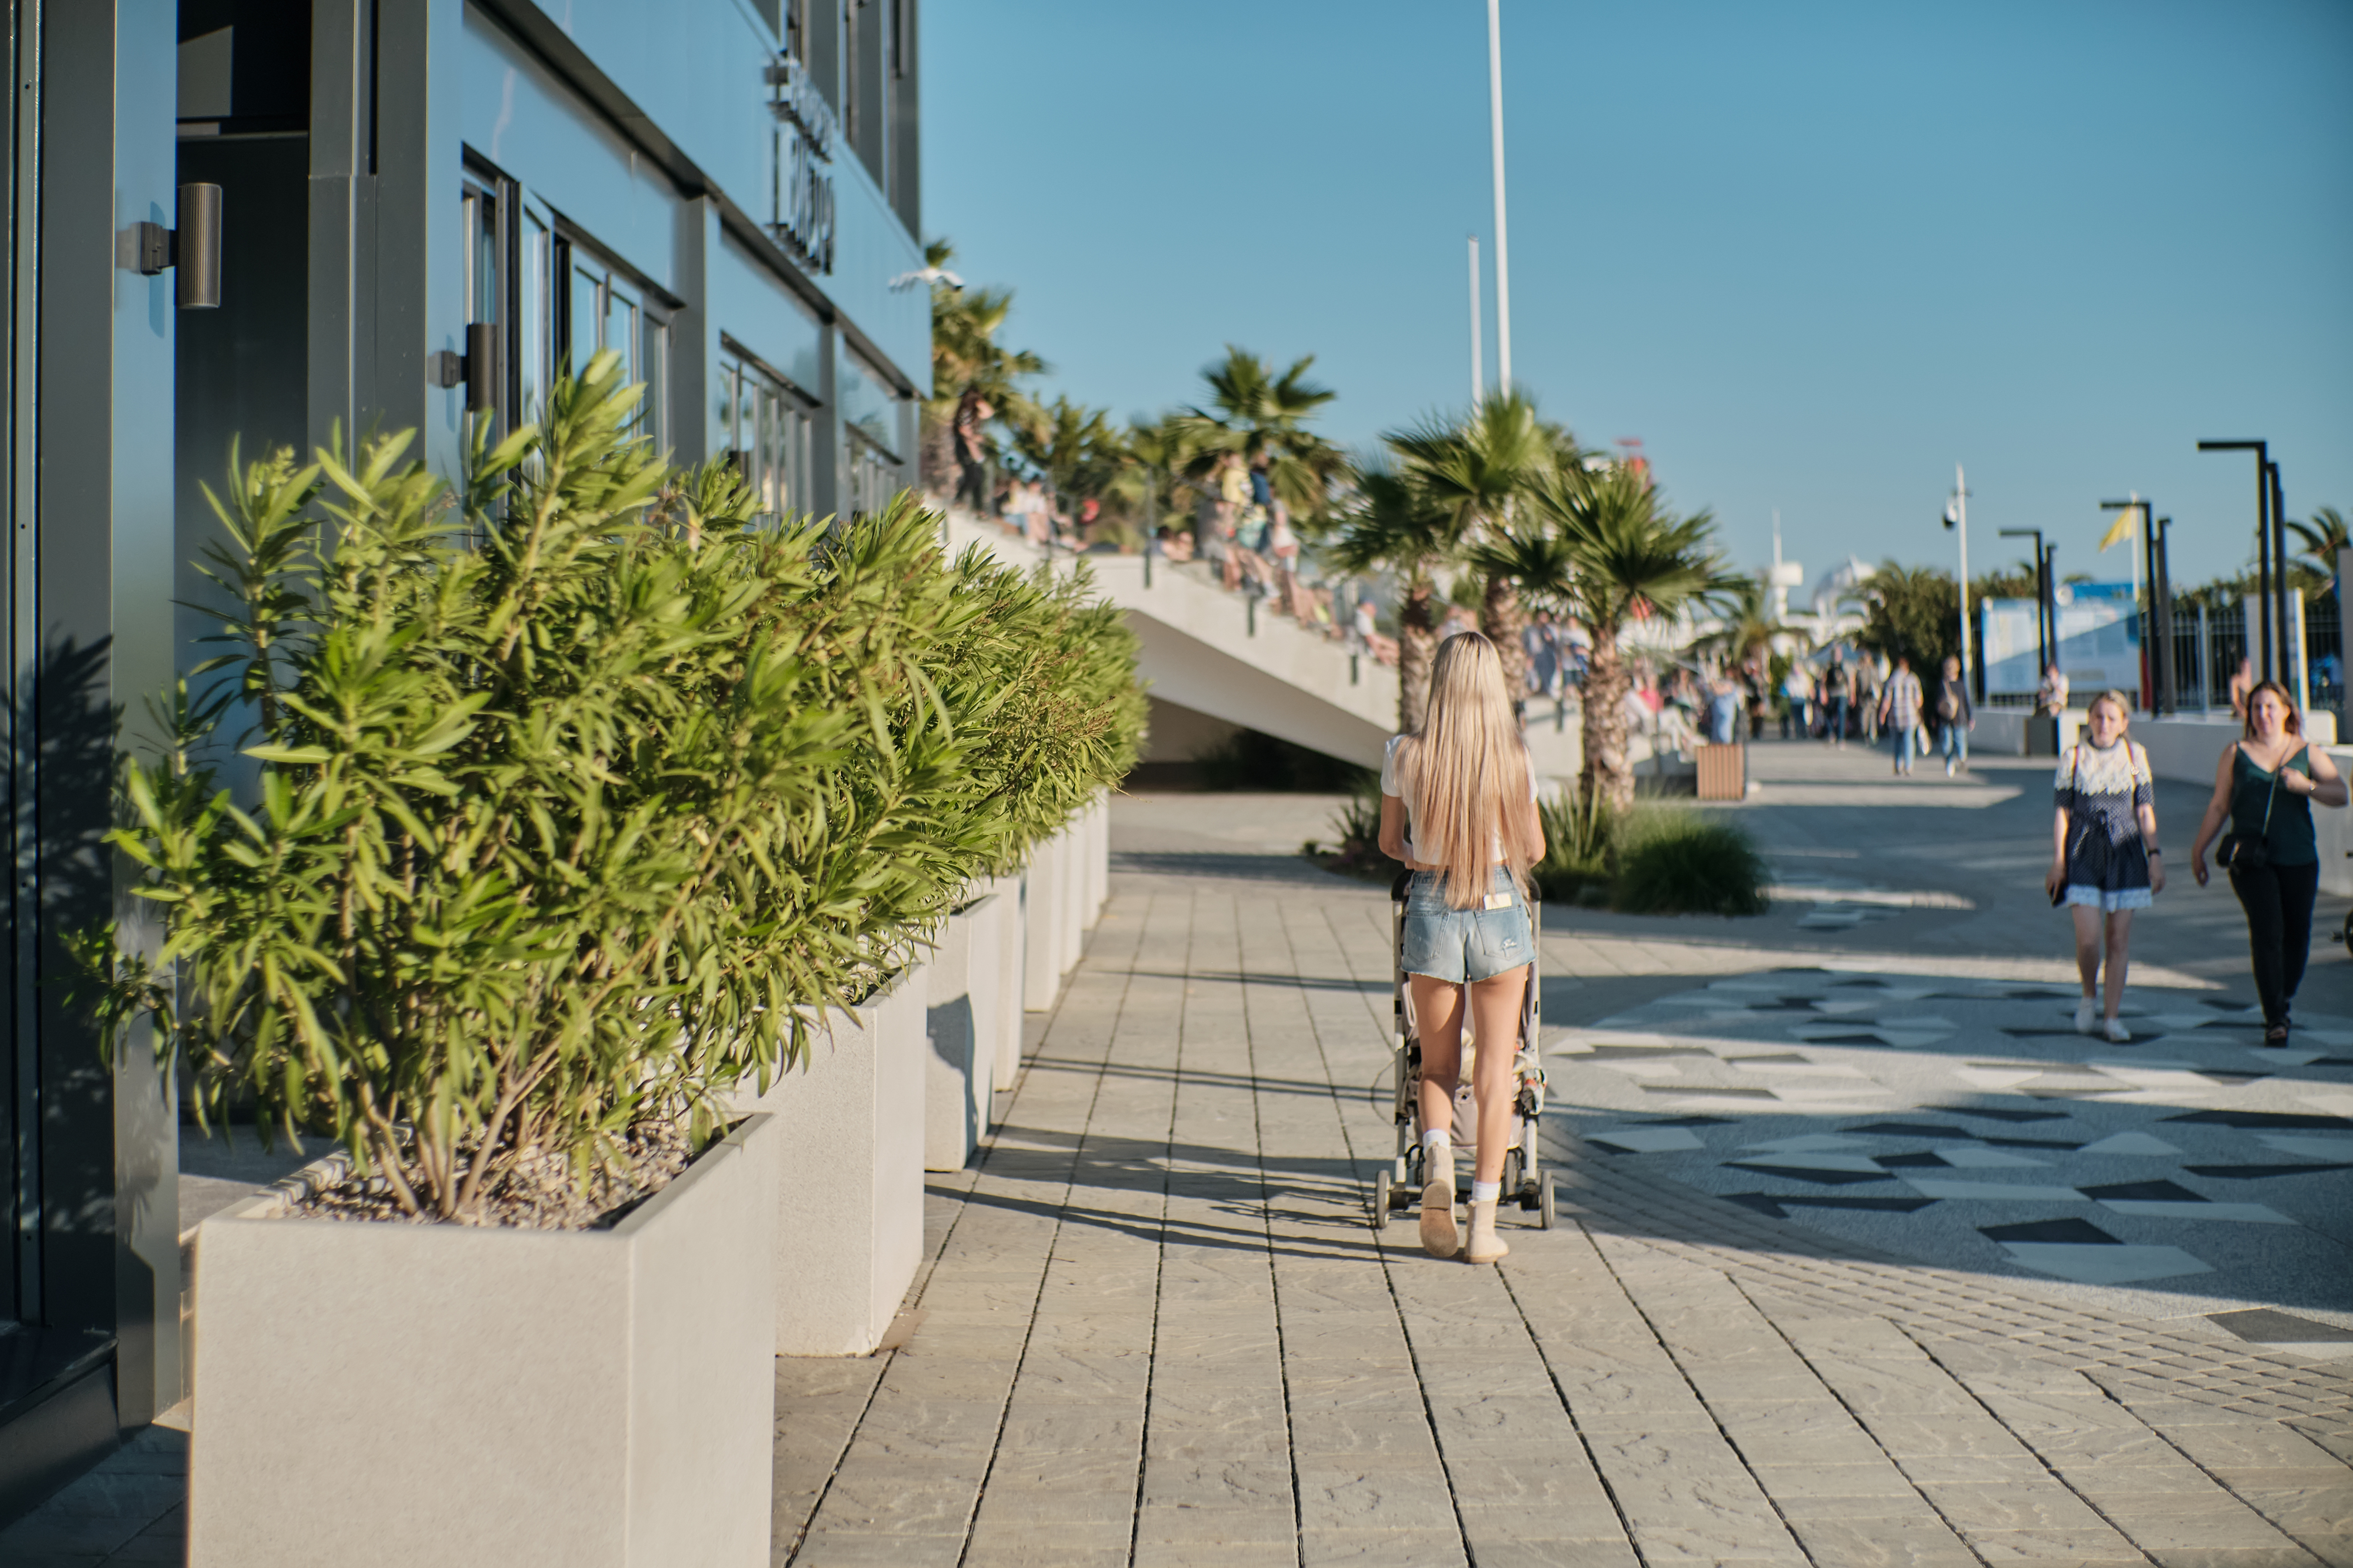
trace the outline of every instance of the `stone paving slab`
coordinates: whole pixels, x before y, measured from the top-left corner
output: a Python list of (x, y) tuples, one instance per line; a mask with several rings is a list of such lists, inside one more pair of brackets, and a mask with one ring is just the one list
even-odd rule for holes
[[(932, 1186), (934, 1259), (911, 1304), (924, 1314), (902, 1349), (860, 1363), (779, 1363), (779, 1563), (2353, 1563), (2353, 1385), (2331, 1366), (2091, 1304), (2031, 1281), (1931, 1266), (1789, 1226), (1704, 1192), (1563, 1148), (1561, 1229), (1512, 1228), (1513, 1255), (1493, 1269), (1424, 1258), (1406, 1224), (1377, 1235), (1367, 1222), (1369, 1182), (1391, 1149), (1387, 1116), (1388, 906), (1379, 890), (1279, 867), (1261, 876), (1187, 875), (1173, 854), (1124, 876), (1068, 988), (974, 1167)], [(1769, 962), (1654, 940), (1641, 959), (1661, 974), (1760, 973)]]

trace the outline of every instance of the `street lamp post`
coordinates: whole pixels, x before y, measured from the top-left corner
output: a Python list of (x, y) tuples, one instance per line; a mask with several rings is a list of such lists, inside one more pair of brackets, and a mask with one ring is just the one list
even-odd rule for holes
[(2037, 590), (2038, 683), (2051, 665), (2054, 627), (2050, 617), (2050, 565), (2041, 529), (2003, 529), (1998, 531), (1999, 537), (2030, 537), (2033, 540)]
[(2126, 500), (2102, 500), (2101, 510), (2138, 511), (2141, 532), (2141, 557), (2146, 568), (2145, 649), (2148, 666), (2145, 679), (2147, 702), (2152, 715), (2173, 710), (2173, 657), (2169, 595), (2159, 563), (2158, 525), (2154, 514), (2153, 502), (2136, 494)]
[[(1956, 490), (1944, 516), (1945, 526), (1957, 530), (1958, 551), (1958, 602), (1960, 619), (1959, 646), (1962, 678), (1965, 685), (1971, 680), (1972, 635), (1968, 605), (1968, 577), (1966, 504), (1968, 494), (1962, 465), (1956, 463)], [(1978, 698), (1982, 698), (1982, 679), (1976, 682)]]
[(1497, 276), (1498, 349), (1499, 390), (1507, 395), (1511, 388), (1511, 342), (1508, 279), (1508, 263), (1500, 37), (1499, 0), (1487, 0), (1491, 100), (1492, 152)]
[(2288, 612), (2288, 583), (2284, 508), (2279, 465), (2266, 457), (2263, 466), (2267, 475), (2271, 519), (2271, 552), (2274, 571), (2272, 589), (2274, 599), (2272, 619), (2277, 630), (2278, 670), (2274, 678), (2300, 693), (2306, 686), (2301, 672), (2291, 672), (2291, 659), (2305, 663), (2306, 655), (2301, 645), (2290, 647), (2291, 623)]
[(2256, 454), (2258, 568), (2260, 640), (2260, 665), (2263, 679), (2275, 679), (2273, 636), (2272, 506), (2274, 477), (2267, 454), (2267, 440), (2200, 440), (2196, 445), (2199, 451), (2249, 450)]

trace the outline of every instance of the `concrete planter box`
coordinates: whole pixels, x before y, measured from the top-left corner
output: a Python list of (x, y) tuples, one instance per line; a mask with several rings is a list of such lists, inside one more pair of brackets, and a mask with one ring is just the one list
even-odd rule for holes
[(932, 1172), (962, 1170), (988, 1129), (1005, 974), (999, 951), (1002, 927), (997, 893), (988, 892), (948, 918), (928, 967), (927, 1026), (929, 1048), (924, 1066), (924, 1167)]
[(754, 1116), (610, 1231), (542, 1231), (282, 1217), (283, 1197), (254, 1198), (206, 1220), (199, 1230), (195, 1415), (202, 1435), (192, 1446), (186, 1560), (196, 1568), (309, 1568), (325, 1558), (484, 1568), (521, 1565), (762, 1565), (769, 1561), (772, 1458), (775, 1188), (787, 1134), (772, 1118)]
[(1060, 965), (1062, 976), (1066, 976), (1076, 967), (1082, 954), (1084, 931), (1092, 924), (1092, 912), (1087, 903), (1087, 892), (1090, 882), (1088, 816), (1082, 815), (1066, 826), (1062, 837), (1063, 852), (1061, 861), (1063, 906), (1058, 930), (1060, 942)]
[(996, 1051), (992, 1087), (1000, 1089), (1011, 1088), (1020, 1071), (1024, 1050), (1026, 957), (1024, 891), (1021, 877), (998, 878), (994, 882), (998, 957), (997, 1015), (993, 1038)]
[(1024, 875), (1024, 936), (1023, 999), (1026, 1011), (1050, 1011), (1058, 994), (1062, 970), (1060, 925), (1065, 902), (1066, 880), (1061, 870), (1066, 850), (1063, 838), (1060, 835), (1036, 845)]
[(807, 1068), (782, 1074), (755, 1104), (785, 1123), (774, 1231), (774, 1353), (808, 1356), (866, 1354), (880, 1343), (913, 1279), (922, 1252), (929, 965), (918, 963), (846, 1016), (830, 1011), (817, 1031)]
[(1098, 804), (1092, 816), (1092, 833), (1089, 856), (1089, 926), (1095, 924), (1108, 900), (1108, 845), (1111, 820), (1108, 794)]

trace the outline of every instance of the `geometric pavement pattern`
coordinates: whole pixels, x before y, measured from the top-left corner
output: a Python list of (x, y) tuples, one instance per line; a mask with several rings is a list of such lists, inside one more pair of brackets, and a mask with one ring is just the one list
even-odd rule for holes
[(2164, 1319), (2202, 1313), (2239, 1338), (2311, 1357), (2353, 1356), (2353, 1020), (2305, 1016), (2286, 1047), (2263, 1047), (2255, 1010), (2208, 996), (2129, 989), (2121, 1016), (2134, 1037), (2123, 1045), (2073, 1030), (2074, 985), (1783, 969), (1720, 981), (1611, 1016), (1593, 1027), (1546, 1032), (1551, 1104), (1595, 1156), (1720, 1197), (1767, 1217), (1893, 1254), (1975, 1272), (2061, 1281), (2111, 1308)]

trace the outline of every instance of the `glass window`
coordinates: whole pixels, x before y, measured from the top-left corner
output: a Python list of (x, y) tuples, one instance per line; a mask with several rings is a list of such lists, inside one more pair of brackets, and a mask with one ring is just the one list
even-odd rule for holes
[(843, 494), (839, 510), (843, 516), (851, 518), (881, 510), (898, 491), (898, 464), (865, 437), (860, 427), (844, 425), (841, 474)]
[(518, 418), (528, 422), (542, 417), (551, 376), (553, 326), (551, 312), (553, 237), (544, 217), (527, 210), (522, 215), (518, 261), (516, 319), (511, 339), (513, 344)]
[(581, 243), (567, 237), (558, 242), (565, 257), (567, 342), (566, 362), (575, 374), (583, 370), (596, 353), (607, 348), (621, 356), (624, 383), (642, 383), (645, 387), (638, 416), (641, 432), (660, 451), (668, 439), (667, 395), (669, 333), (668, 310), (645, 287)]
[(720, 442), (758, 499), (762, 516), (772, 523), (808, 510), (813, 404), (762, 363), (724, 339), (717, 375)]

